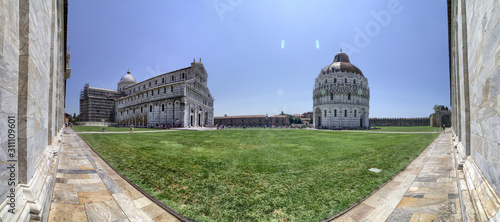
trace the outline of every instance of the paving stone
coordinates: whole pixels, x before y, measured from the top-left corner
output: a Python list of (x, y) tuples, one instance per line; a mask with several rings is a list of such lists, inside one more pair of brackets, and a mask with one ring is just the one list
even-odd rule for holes
[(143, 197), (144, 197), (144, 195), (136, 189), (130, 185), (128, 183), (126, 186), (120, 187), (122, 191), (122, 193), (126, 194), (128, 196), (133, 200)]
[(164, 213), (159, 216), (153, 219), (153, 221), (158, 222), (180, 222), (180, 220), (172, 216), (172, 215), (168, 213)]
[(410, 221), (411, 218), (413, 214), (413, 212), (401, 209), (395, 209), (389, 217), (388, 219), (387, 217), (387, 222), (403, 222)]
[(141, 208), (137, 208), (135, 204), (129, 197), (122, 193), (118, 193), (120, 194), (112, 194), (112, 195), (118, 204), (122, 209), (128, 209), (124, 211), (124, 212), (128, 218), (132, 221), (140, 221), (138, 220), (147, 221), (151, 221), (151, 220), (144, 212), (139, 209)]
[(139, 208), (142, 208), (152, 203), (153, 203), (150, 199), (144, 196), (142, 197), (137, 199), (133, 201), (135, 205)]
[(83, 174), (81, 175), (82, 179), (95, 179), (99, 178), (99, 175), (95, 173), (93, 174)]
[(92, 191), (105, 190), (107, 189), (104, 185), (103, 183), (90, 183), (86, 184), (73, 184), (75, 192), (88, 191)]
[(70, 204), (52, 203), (50, 209), (50, 211), (48, 219), (49, 222), (72, 221), (88, 221), (87, 218), (84, 205), (78, 204), (79, 205)]
[(412, 216), (410, 220), (410, 222), (437, 222), (437, 215), (425, 214), (426, 213), (415, 212)]
[(424, 196), (424, 194), (420, 193), (407, 193), (403, 196), (406, 197), (419, 198), (423, 198)]
[(70, 184), (56, 183), (54, 189), (53, 193), (52, 202), (58, 203), (69, 204), (79, 204), (79, 201), (78, 196), (75, 192), (72, 184)]
[(78, 192), (78, 194), (79, 200), (81, 204), (97, 202), (102, 202), (110, 200), (113, 200), (113, 198), (109, 192), (108, 190), (99, 190), (97, 191), (84, 191)]
[(158, 204), (152, 203), (148, 205), (142, 208), (141, 208), (143, 212), (151, 218), (155, 218), (159, 216), (164, 213), (165, 213), (165, 210), (157, 205)]
[(128, 219), (119, 206), (116, 201), (112, 200), (111, 201), (107, 201), (87, 203), (86, 202), (85, 207), (87, 215), (89, 221), (129, 221)]
[(358, 209), (349, 213), (348, 216), (357, 221), (362, 221), (366, 216), (372, 212), (375, 208), (372, 207), (364, 203), (360, 203), (357, 207)]

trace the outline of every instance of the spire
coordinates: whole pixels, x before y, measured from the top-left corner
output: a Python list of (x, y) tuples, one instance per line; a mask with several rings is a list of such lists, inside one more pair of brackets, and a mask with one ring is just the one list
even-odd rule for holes
[(130, 74), (130, 69), (128, 68), (127, 74)]
[(342, 52), (342, 48), (340, 48), (340, 52)]

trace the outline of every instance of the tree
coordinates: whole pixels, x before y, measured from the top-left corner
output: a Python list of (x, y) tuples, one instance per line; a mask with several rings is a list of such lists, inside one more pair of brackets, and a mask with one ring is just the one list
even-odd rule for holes
[(296, 123), (298, 124), (302, 124), (302, 121), (300, 117), (296, 117), (298, 118), (295, 118)]
[(434, 105), (433, 110), (436, 112), (444, 110), (448, 110), (448, 107), (447, 107), (443, 105)]

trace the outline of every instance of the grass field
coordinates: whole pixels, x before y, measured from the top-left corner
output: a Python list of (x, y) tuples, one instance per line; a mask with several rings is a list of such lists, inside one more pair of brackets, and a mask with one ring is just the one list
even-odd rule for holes
[[(73, 126), (72, 129), (76, 132), (101, 132), (103, 127), (101, 126)], [(106, 132), (126, 132), (130, 131), (130, 128), (128, 127), (104, 127), (106, 128)], [(143, 128), (134, 128), (134, 131), (146, 131), (161, 130), (165, 130), (163, 129)]]
[(439, 132), (439, 128), (435, 127), (427, 126), (379, 126), (376, 128), (381, 128), (373, 131), (395, 132)]
[[(354, 133), (308, 130), (282, 130), (249, 129), (243, 130), (191, 131), (175, 131), (160, 133), (114, 134), (80, 134), (90, 145), (123, 174), (158, 199), (173, 208), (184, 216), (199, 221), (318, 221), (328, 218), (362, 199), (404, 167), (438, 136), (438, 134), (396, 134)], [(372, 166), (383, 170), (379, 174), (367, 170)]]

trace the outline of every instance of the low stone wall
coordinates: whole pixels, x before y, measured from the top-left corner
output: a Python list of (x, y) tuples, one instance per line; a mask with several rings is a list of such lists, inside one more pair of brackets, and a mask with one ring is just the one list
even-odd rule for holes
[(429, 126), (430, 124), (430, 120), (427, 116), (423, 118), (370, 118), (369, 121), (371, 127), (380, 126)]

